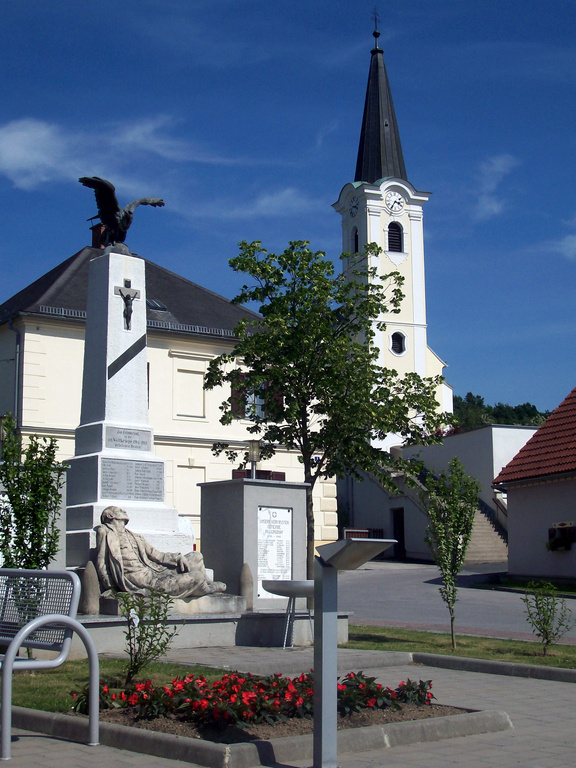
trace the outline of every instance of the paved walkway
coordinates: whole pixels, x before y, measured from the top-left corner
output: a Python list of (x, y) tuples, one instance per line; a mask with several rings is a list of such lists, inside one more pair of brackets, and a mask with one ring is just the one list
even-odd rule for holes
[[(514, 722), (514, 731), (469, 737), (353, 755), (339, 755), (341, 768), (417, 768), (446, 768), (453, 765), (462, 768), (573, 768), (576, 764), (576, 685), (572, 684), (457, 671), (411, 665), (383, 666), (391, 661), (402, 661), (402, 657), (375, 651), (370, 652), (339, 650), (339, 670), (346, 671), (364, 669), (367, 673), (376, 675), (384, 682), (393, 686), (406, 677), (432, 679), (437, 702), (471, 708), (505, 710)], [(145, 768), (175, 768), (189, 764), (131, 753), (102, 746), (93, 748), (16, 730), (13, 746), (13, 765), (28, 768), (98, 768), (109, 765)], [(201, 663), (263, 674), (273, 671), (295, 674), (312, 667), (312, 650), (300, 648), (286, 651), (274, 648), (240, 648), (205, 648), (172, 651), (170, 657), (182, 662)], [(302, 768), (310, 763), (300, 762), (293, 765)]]

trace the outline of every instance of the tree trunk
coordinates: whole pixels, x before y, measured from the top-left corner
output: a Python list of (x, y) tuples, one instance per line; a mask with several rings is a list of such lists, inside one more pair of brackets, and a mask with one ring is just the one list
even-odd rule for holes
[(306, 561), (307, 579), (314, 579), (315, 549), (315, 529), (314, 522), (313, 499), (313, 486), (309, 478), (305, 481), (309, 484), (306, 489), (306, 520), (307, 540)]

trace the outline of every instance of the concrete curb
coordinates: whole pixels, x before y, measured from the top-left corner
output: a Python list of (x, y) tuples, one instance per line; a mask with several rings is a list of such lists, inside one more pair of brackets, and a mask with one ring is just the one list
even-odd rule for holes
[[(186, 761), (208, 768), (250, 768), (254, 766), (312, 759), (313, 735), (307, 735), (240, 744), (225, 745), (108, 723), (100, 723), (100, 743), (107, 746), (170, 759)], [(369, 750), (397, 747), (417, 743), (423, 743), (476, 734), (490, 733), (512, 729), (512, 723), (506, 712), (481, 711), (456, 715), (338, 731), (338, 750), (343, 753), (363, 752)], [(13, 706), (12, 722), (15, 727), (77, 742), (86, 741), (88, 734), (88, 720), (63, 714), (45, 712)]]
[(558, 682), (576, 683), (576, 670), (556, 667), (545, 667), (534, 665), (460, 657), (454, 657), (437, 654), (419, 653), (412, 653), (412, 663), (449, 669), (472, 672), (548, 680)]

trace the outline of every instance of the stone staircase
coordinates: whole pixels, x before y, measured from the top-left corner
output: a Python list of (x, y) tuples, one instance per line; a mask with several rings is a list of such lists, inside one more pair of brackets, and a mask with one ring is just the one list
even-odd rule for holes
[(477, 510), (475, 516), (474, 524), (470, 543), (467, 552), (465, 560), (465, 564), (500, 562), (505, 562), (508, 558), (508, 549), (507, 544), (502, 534), (496, 530), (495, 526), (487, 516), (481, 511)]

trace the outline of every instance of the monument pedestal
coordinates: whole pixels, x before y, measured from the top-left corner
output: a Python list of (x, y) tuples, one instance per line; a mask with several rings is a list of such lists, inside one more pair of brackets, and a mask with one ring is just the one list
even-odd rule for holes
[(142, 535), (158, 550), (187, 553), (194, 548), (194, 538), (179, 528), (178, 511), (165, 504), (165, 462), (154, 455), (153, 431), (148, 422), (148, 377), (146, 347), (146, 296), (144, 260), (131, 255), (126, 246), (111, 246), (90, 262), (81, 413), (81, 419), (75, 435), (75, 456), (71, 459), (67, 479), (67, 567), (85, 566), (95, 545), (95, 527), (100, 524), (100, 515), (107, 506), (117, 506), (125, 509), (130, 520), (130, 529)]
[[(212, 595), (182, 599), (173, 599), (170, 612), (171, 616), (177, 615), (188, 616), (198, 616), (212, 614), (220, 615), (241, 614), (246, 610), (246, 599), (236, 595), (219, 593)], [(114, 598), (100, 597), (100, 615), (116, 616), (120, 615), (118, 603)]]
[[(202, 552), (207, 563), (213, 567), (218, 579), (226, 582), (229, 592), (240, 594), (240, 576), (243, 564), (248, 563), (253, 579), (253, 610), (271, 609), (282, 610), (286, 604), (286, 598), (266, 592), (261, 583), (266, 580), (306, 580), (306, 484), (247, 479), (225, 481), (201, 484), (201, 512)], [(299, 606), (305, 607), (305, 599), (299, 599)]]

